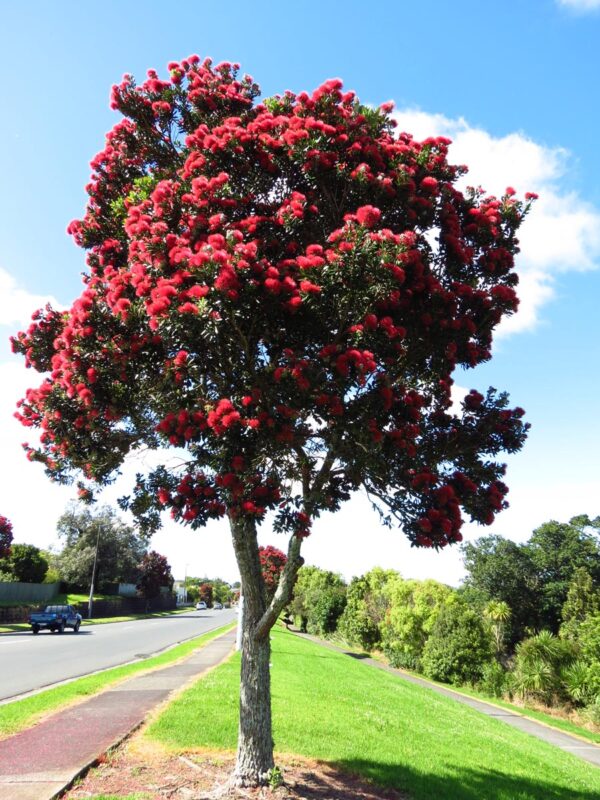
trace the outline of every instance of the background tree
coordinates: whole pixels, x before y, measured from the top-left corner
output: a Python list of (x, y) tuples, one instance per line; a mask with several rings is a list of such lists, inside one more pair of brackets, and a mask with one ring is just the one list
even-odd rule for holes
[(507, 602), (491, 600), (487, 603), (484, 610), (484, 615), (488, 623), (492, 637), (497, 658), (500, 659), (504, 651), (507, 626), (510, 620), (511, 614), (511, 610)]
[(579, 626), (588, 617), (600, 613), (600, 586), (595, 586), (590, 573), (583, 567), (579, 567), (574, 572), (569, 587), (566, 600), (562, 608), (560, 634), (564, 638), (577, 639)]
[(386, 594), (389, 600), (389, 610), (381, 626), (381, 636), (384, 652), (394, 666), (420, 670), (423, 651), (436, 621), (445, 605), (456, 601), (456, 592), (449, 587), (434, 580), (419, 581), (415, 580), (404, 580), (398, 575), (386, 585)]
[(11, 573), (15, 581), (30, 583), (40, 583), (44, 581), (49, 567), (48, 560), (36, 546), (27, 544), (13, 544), (10, 551), (10, 555), (0, 564), (0, 568)]
[(534, 630), (540, 625), (540, 579), (528, 548), (496, 535), (490, 535), (465, 544), (462, 549), (467, 576), (465, 580), (465, 586), (469, 592), (469, 599), (473, 599), (473, 594), (479, 597), (482, 611), (488, 601), (498, 601), (506, 603), (510, 607), (511, 617), (507, 632), (508, 639), (512, 645), (524, 637), (526, 630)]
[(13, 536), (13, 532), (12, 525), (6, 517), (0, 515), (0, 559), (7, 557), (9, 555)]
[(213, 598), (215, 602), (218, 602), (224, 605), (231, 603), (232, 591), (230, 584), (219, 578), (212, 579), (213, 591)]
[(200, 601), (206, 603), (207, 608), (211, 608), (213, 604), (213, 587), (212, 583), (208, 582), (204, 582), (199, 585), (198, 590), (198, 597)]
[(541, 618), (541, 626), (557, 633), (559, 629), (562, 608), (567, 598), (570, 584), (578, 568), (583, 568), (589, 573), (595, 586), (600, 588), (600, 516), (592, 521), (586, 514), (574, 517), (567, 523), (560, 523), (553, 520), (543, 524), (534, 531), (527, 545), (527, 549), (541, 584), (540, 610)]
[(56, 562), (63, 580), (72, 585), (84, 589), (89, 588), (92, 574), (96, 544), (98, 540), (98, 553), (95, 584), (100, 592), (116, 582), (135, 583), (138, 578), (138, 566), (146, 552), (147, 546), (144, 540), (131, 527), (120, 520), (113, 510), (108, 507), (102, 507), (94, 513), (72, 506), (60, 518), (57, 524), (57, 531), (62, 544), (62, 551), (57, 555)]
[(282, 572), (288, 557), (279, 549), (269, 545), (265, 547), (259, 546), (259, 557), (264, 585), (267, 596), (269, 600), (274, 596)]
[(386, 570), (376, 567), (362, 576), (353, 578), (346, 592), (346, 605), (343, 613), (339, 621), (339, 632), (351, 643), (356, 644), (368, 651), (377, 647), (381, 641), (381, 626), (389, 609), (389, 597), (386, 589), (388, 582), (394, 579), (397, 575), (393, 570)]
[(139, 576), (137, 584), (137, 588), (148, 601), (155, 598), (160, 594), (162, 588), (165, 587), (171, 590), (174, 582), (170, 566), (167, 561), (166, 557), (153, 550), (143, 556), (138, 568)]
[[(414, 545), (438, 548), (461, 540), (462, 513), (487, 525), (506, 504), (500, 453), (520, 450), (526, 433), (522, 409), (510, 409), (506, 394), (470, 392), (457, 415), (451, 408), (452, 373), (489, 360), (494, 328), (517, 308), (513, 257), (518, 248), (516, 234), (527, 208), (509, 189), (501, 199), (454, 186), (465, 170), (447, 163), (448, 140), (440, 137), (417, 142), (407, 133), (395, 134), (390, 104), (373, 110), (333, 79), (311, 93), (287, 93), (255, 104), (259, 87), (230, 64), (213, 65), (194, 56), (169, 66), (169, 80), (161, 80), (153, 70), (139, 87), (129, 75), (113, 89), (112, 106), (124, 115), (107, 137), (106, 147), (93, 161), (86, 215), (68, 228), (89, 256), (83, 293), (68, 311), (41, 310), (31, 328), (13, 341), (32, 367), (48, 374), (40, 388), (29, 391), (18, 413), (24, 424), (43, 428), (40, 447), (27, 450), (57, 481), (79, 476), (101, 485), (112, 479), (127, 454), (139, 448), (178, 447), (187, 451), (178, 469), (157, 468), (137, 478), (132, 495), (124, 501), (147, 532), (158, 528), (162, 509), (195, 528), (227, 515), (244, 590), (240, 720), (236, 781), (241, 784), (264, 783), (273, 764), (269, 672), (269, 631), (289, 600), (301, 561), (301, 543), (322, 511), (334, 511), (362, 485), (388, 524), (398, 521)], [(259, 560), (256, 529), (270, 509), (275, 510), (275, 529), (289, 534), (288, 559), (273, 599), (268, 603)]]
[(297, 626), (303, 631), (318, 635), (326, 635), (334, 631), (338, 620), (344, 610), (346, 586), (342, 577), (338, 574), (312, 566), (303, 567), (299, 572), (290, 609)]
[(425, 675), (433, 679), (453, 683), (470, 683), (478, 681), (481, 677), (485, 666), (492, 660), (492, 643), (490, 635), (484, 625), (480, 615), (461, 601), (457, 600), (444, 606), (435, 620), (429, 637), (423, 649), (422, 668)]

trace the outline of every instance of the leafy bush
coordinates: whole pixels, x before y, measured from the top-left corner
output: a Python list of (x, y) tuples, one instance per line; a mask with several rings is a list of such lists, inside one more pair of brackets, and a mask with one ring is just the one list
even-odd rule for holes
[(340, 576), (334, 573), (311, 566), (307, 566), (300, 569), (294, 591), (294, 595), (289, 607), (296, 624), (301, 630), (319, 635), (323, 635), (334, 631), (338, 620), (345, 607), (345, 599), (346, 585)]
[(581, 650), (581, 657), (590, 663), (600, 662), (600, 613), (596, 613), (585, 618), (579, 627), (578, 634), (578, 640)]
[(386, 655), (394, 666), (420, 671), (423, 649), (435, 622), (445, 604), (455, 602), (456, 592), (449, 587), (434, 580), (419, 581), (415, 580), (404, 580), (398, 575), (388, 582), (385, 591), (389, 599), (389, 610), (380, 627), (382, 644)]
[(344, 589), (337, 587), (329, 587), (317, 599), (313, 609), (308, 618), (308, 632), (321, 636), (331, 634), (336, 630), (338, 621), (343, 612), (346, 605), (346, 598)]
[(509, 679), (507, 671), (501, 664), (494, 660), (483, 665), (481, 678), (478, 684), (478, 688), (484, 693), (494, 697), (501, 697), (507, 692), (509, 685)]
[(10, 556), (5, 560), (16, 581), (30, 583), (42, 583), (48, 570), (48, 561), (40, 549), (33, 545), (27, 544), (13, 544), (11, 548)]
[(461, 601), (455, 601), (442, 609), (433, 626), (432, 632), (424, 647), (422, 659), (422, 668), (425, 675), (433, 679), (451, 683), (474, 683), (482, 678), (484, 666), (492, 660), (493, 647), (490, 635), (480, 616)]
[(421, 671), (421, 660), (420, 655), (400, 641), (387, 641), (384, 646), (384, 653), (391, 665), (396, 668), (419, 672)]
[(600, 698), (596, 700), (597, 701), (586, 708), (586, 715), (590, 721), (595, 727), (600, 728)]
[(338, 625), (338, 631), (348, 641), (369, 651), (380, 645), (381, 635), (380, 626), (385, 617), (389, 607), (389, 600), (385, 591), (388, 581), (399, 576), (391, 570), (384, 570), (377, 567), (358, 578), (353, 578), (347, 590), (347, 603)]
[(589, 705), (593, 704), (600, 699), (600, 663), (596, 662), (589, 664), (582, 660), (578, 660), (563, 671), (562, 677), (566, 691), (572, 701), (577, 705)]
[(548, 631), (543, 631), (536, 635), (526, 639), (517, 646), (512, 682), (513, 690), (523, 699), (536, 699), (550, 705), (553, 701), (567, 699), (567, 692), (564, 679), (565, 670), (574, 663), (578, 650), (572, 641), (559, 639)]

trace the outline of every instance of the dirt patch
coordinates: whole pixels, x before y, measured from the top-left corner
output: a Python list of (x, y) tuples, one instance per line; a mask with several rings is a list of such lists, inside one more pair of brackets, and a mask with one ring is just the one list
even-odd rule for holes
[(329, 765), (292, 757), (278, 758), (278, 766), (282, 769), (285, 784), (276, 789), (270, 789), (225, 791), (222, 787), (226, 785), (234, 764), (234, 755), (219, 753), (194, 753), (176, 754), (137, 746), (135, 739), (110, 755), (66, 794), (63, 800), (84, 800), (100, 795), (114, 795), (124, 797), (137, 793), (144, 800), (214, 800), (219, 797), (252, 800), (267, 798), (274, 800), (407, 800), (406, 796), (392, 790), (381, 789), (340, 771)]

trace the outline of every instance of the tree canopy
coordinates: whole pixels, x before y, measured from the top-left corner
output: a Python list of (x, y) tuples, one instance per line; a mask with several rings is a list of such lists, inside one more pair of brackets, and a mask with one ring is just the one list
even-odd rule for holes
[(5, 516), (0, 516), (0, 558), (4, 558), (9, 555), (12, 541), (13, 539), (13, 531), (11, 522)]
[(158, 596), (162, 588), (172, 589), (174, 581), (169, 564), (166, 557), (153, 550), (144, 555), (138, 567), (139, 573), (137, 588), (148, 601)]
[[(14, 338), (14, 347), (35, 370), (49, 373), (39, 388), (29, 390), (17, 413), (24, 424), (42, 429), (40, 446), (28, 447), (29, 458), (43, 462), (50, 477), (64, 482), (81, 476), (80, 493), (89, 500), (95, 485), (112, 480), (128, 454), (143, 449), (176, 448), (182, 459), (140, 474), (124, 503), (145, 531), (157, 530), (162, 510), (194, 528), (228, 515), (245, 596), (241, 731), (237, 776), (243, 782), (263, 782), (272, 757), (269, 710), (253, 691), (268, 684), (268, 632), (289, 597), (301, 562), (301, 543), (320, 513), (334, 511), (362, 485), (387, 524), (397, 521), (415, 546), (439, 548), (461, 540), (462, 514), (487, 525), (506, 504), (500, 453), (520, 450), (527, 432), (522, 408), (510, 408), (506, 393), (470, 391), (457, 413), (452, 407), (453, 372), (488, 361), (495, 327), (517, 308), (514, 256), (518, 251), (517, 231), (534, 195), (518, 200), (510, 186), (501, 198), (454, 185), (466, 170), (447, 161), (449, 140), (439, 136), (420, 141), (395, 129), (391, 103), (376, 109), (364, 105), (337, 80), (327, 81), (311, 94), (289, 92), (257, 102), (258, 86), (229, 62), (215, 66), (194, 56), (171, 64), (165, 81), (153, 69), (139, 86), (129, 74), (112, 91), (112, 106), (124, 116), (108, 134), (105, 148), (93, 159), (86, 214), (68, 229), (88, 255), (83, 292), (68, 311), (41, 309), (30, 329)], [(273, 510), (275, 530), (290, 534), (287, 564), (270, 603), (261, 576), (255, 528)]]
[(589, 574), (594, 585), (600, 588), (600, 517), (592, 520), (586, 515), (578, 515), (565, 524), (552, 520), (543, 524), (535, 529), (528, 543), (528, 549), (542, 587), (540, 608), (542, 625), (557, 633), (559, 627), (562, 608), (567, 598), (569, 587), (577, 569), (585, 569)]
[(64, 581), (84, 589), (89, 587), (92, 574), (96, 544), (98, 544), (98, 553), (95, 584), (102, 590), (111, 584), (123, 582), (136, 583), (139, 573), (138, 567), (146, 552), (147, 546), (145, 540), (138, 535), (132, 527), (126, 524), (108, 507), (101, 507), (94, 512), (72, 506), (60, 518), (57, 525), (58, 534), (63, 547), (56, 559), (56, 565)]
[(49, 566), (48, 560), (41, 550), (34, 545), (26, 544), (12, 544), (9, 556), (4, 559), (0, 562), (0, 569), (9, 573), (15, 581), (31, 583), (41, 583), (46, 576)]

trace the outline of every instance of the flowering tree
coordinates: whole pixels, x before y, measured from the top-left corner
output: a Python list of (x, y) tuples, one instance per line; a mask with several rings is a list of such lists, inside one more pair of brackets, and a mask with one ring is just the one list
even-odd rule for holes
[(198, 589), (199, 595), (199, 600), (205, 602), (208, 608), (211, 608), (213, 604), (213, 586), (210, 582), (205, 582), (200, 584)]
[(148, 601), (158, 596), (162, 587), (173, 588), (173, 578), (171, 572), (171, 568), (167, 561), (166, 557), (154, 551), (150, 551), (149, 553), (145, 554), (139, 566), (140, 576), (137, 584), (137, 588)]
[(277, 588), (283, 570), (287, 560), (287, 556), (279, 549), (269, 545), (265, 547), (259, 546), (259, 555), (262, 577), (264, 582), (266, 595), (269, 600), (272, 598)]
[[(148, 533), (158, 528), (162, 510), (193, 529), (227, 516), (245, 595), (238, 755), (235, 776), (239, 784), (264, 783), (273, 764), (269, 678), (269, 631), (289, 599), (301, 561), (301, 545), (319, 514), (336, 510), (362, 485), (388, 525), (397, 520), (414, 546), (440, 548), (460, 540), (463, 514), (487, 525), (506, 504), (499, 452), (520, 450), (526, 433), (522, 409), (509, 409), (506, 394), (469, 392), (457, 413), (451, 406), (452, 373), (490, 359), (493, 329), (517, 308), (513, 257), (518, 249), (516, 232), (530, 203), (517, 200), (512, 189), (498, 200), (478, 190), (459, 191), (454, 184), (465, 170), (447, 163), (448, 139), (438, 137), (419, 142), (406, 133), (395, 134), (390, 103), (372, 110), (332, 79), (310, 94), (289, 92), (257, 103), (258, 86), (231, 64), (213, 65), (194, 56), (170, 65), (168, 81), (151, 71), (139, 87), (128, 74), (112, 92), (112, 106), (125, 117), (108, 134), (105, 149), (93, 159), (87, 213), (68, 230), (88, 253), (83, 292), (67, 313), (46, 307), (13, 343), (32, 368), (49, 373), (39, 388), (29, 390), (18, 412), (22, 423), (42, 429), (40, 446), (28, 448), (29, 459), (42, 461), (53, 480), (67, 481), (80, 474), (82, 497), (113, 478), (127, 454), (141, 448), (175, 448), (183, 456), (177, 468), (163, 466), (139, 476), (125, 503)], [(289, 534), (287, 561), (270, 602), (261, 570), (256, 528), (272, 510), (275, 530)]]
[(5, 516), (0, 516), (0, 558), (5, 558), (10, 555), (11, 549), (11, 545), (13, 538), (13, 531), (11, 522)]

